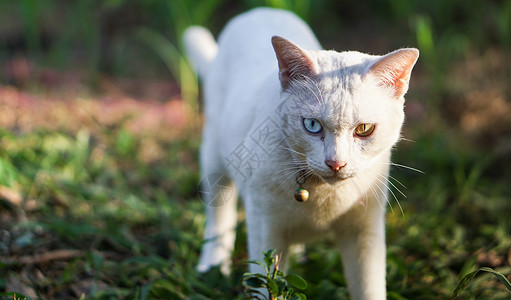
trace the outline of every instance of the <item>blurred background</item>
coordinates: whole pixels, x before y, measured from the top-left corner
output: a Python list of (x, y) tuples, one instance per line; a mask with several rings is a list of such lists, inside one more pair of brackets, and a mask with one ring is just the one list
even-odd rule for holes
[[(215, 270), (203, 275), (194, 272), (204, 224), (203, 205), (197, 193), (200, 180), (197, 161), (202, 120), (199, 84), (185, 58), (180, 36), (185, 28), (199, 23), (217, 35), (231, 17), (260, 5), (292, 10), (309, 24), (325, 48), (383, 54), (402, 47), (418, 47), (422, 53), (413, 72), (406, 107), (407, 120), (392, 162), (419, 170), (414, 171), (404, 167), (393, 169), (387, 220), (389, 299), (434, 299), (450, 297), (463, 276), (485, 265), (509, 277), (511, 273), (511, 14), (511, 0), (420, 1), (270, 0), (0, 0), (0, 298), (13, 296), (47, 299), (159, 298), (174, 299), (243, 299), (241, 276), (246, 267), (245, 228), (241, 217), (234, 260), (235, 270), (228, 279)], [(293, 262), (291, 271), (303, 275), (310, 287), (304, 292), (312, 299), (347, 299), (348, 295), (334, 240), (328, 239), (311, 247)], [(494, 276), (478, 275), (459, 297), (505, 299), (511, 294)]]

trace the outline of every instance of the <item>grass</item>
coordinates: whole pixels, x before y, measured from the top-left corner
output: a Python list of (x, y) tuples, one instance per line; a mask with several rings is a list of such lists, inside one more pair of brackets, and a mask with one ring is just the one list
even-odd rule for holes
[[(294, 300), (301, 300), (306, 299), (305, 295), (294, 290), (296, 289), (301, 290), (307, 289), (307, 284), (301, 276), (294, 274), (290, 274), (286, 275), (279, 269), (279, 265), (281, 256), (277, 254), (274, 248), (263, 253), (264, 255), (264, 261), (248, 261), (248, 263), (259, 265), (264, 269), (266, 274), (245, 272), (243, 276), (243, 286), (248, 297), (255, 299), (269, 299), (273, 300), (280, 299), (285, 300), (289, 299)], [(268, 292), (268, 296), (261, 292), (261, 290), (265, 290)]]
[[(0, 299), (244, 299), (243, 275), (247, 268), (246, 233), (243, 219), (238, 225), (233, 274), (226, 278), (216, 268), (202, 275), (195, 271), (204, 227), (204, 206), (198, 194), (198, 157), (202, 119), (188, 98), (182, 113), (186, 115), (182, 122), (177, 115), (167, 116), (166, 104), (136, 101), (107, 102), (102, 96), (68, 86), (67, 101), (49, 100), (43, 84), (35, 82), (28, 87), (38, 86), (33, 94), (16, 96), (12, 110), (4, 87), (0, 87), (0, 167)], [(509, 27), (509, 3), (484, 5), (477, 1), (459, 11), (459, 3), (434, 1), (421, 12), (419, 1), (393, 1), (391, 6), (382, 7), (378, 0), (371, 8), (365, 7), (366, 17), (382, 15), (388, 30), (397, 23), (403, 32), (403, 40), (419, 46), (423, 54), (413, 76), (407, 104), (407, 120), (404, 135), (393, 156), (393, 162), (421, 170), (424, 174), (400, 167), (392, 168), (394, 188), (387, 214), (387, 283), (389, 299), (449, 299), (458, 291), (460, 299), (510, 299), (504, 280), (485, 267), (505, 275), (511, 274), (510, 165), (508, 145), (510, 134), (508, 83), (511, 75), (503, 66), (508, 65)], [(190, 78), (175, 35), (190, 22), (223, 23), (212, 19), (213, 12), (220, 10), (226, 1), (213, 2), (206, 12), (191, 14), (194, 2), (141, 1), (136, 8), (154, 17), (136, 37), (161, 56), (146, 61), (166, 61), (172, 77), (193, 86), (184, 87), (192, 97), (196, 92), (195, 79)], [(40, 11), (26, 1), (15, 4), (4, 0), (1, 7), (14, 7), (28, 25), (23, 27), (28, 51), (45, 61), (48, 55), (65, 64), (77, 31), (86, 36), (84, 62), (94, 69), (98, 64), (99, 23), (90, 21), (92, 5), (67, 6), (70, 16), (89, 20), (78, 29), (64, 28), (49, 54), (41, 51), (41, 29), (57, 1), (46, 1)], [(301, 275), (309, 286), (302, 292), (310, 299), (349, 299), (340, 259), (333, 240), (328, 237), (307, 248), (305, 253), (292, 259), (290, 272)], [(295, 9), (312, 23), (318, 23), (318, 10), (330, 5), (332, 15), (340, 9), (328, 1), (263, 1), (247, 0), (233, 10), (264, 4)], [(108, 13), (132, 2), (108, 1), (100, 10)], [(344, 16), (356, 26), (353, 10), (343, 10)], [(392, 35), (383, 28), (378, 34), (392, 43)], [(180, 20), (166, 18), (171, 12), (188, 16)], [(137, 56), (134, 66), (151, 67)], [(493, 17), (483, 22), (481, 11), (489, 12)], [(495, 28), (492, 35), (481, 34), (487, 28)], [(124, 40), (124, 51), (133, 42)], [(326, 24), (346, 23), (331, 19)], [(106, 98), (119, 97), (108, 91)], [(113, 106), (126, 106), (130, 108), (117, 110)], [(460, 23), (453, 24), (454, 15)]]
[[(96, 297), (107, 294), (124, 295), (135, 293), (129, 286), (153, 280), (176, 271), (174, 265), (191, 269), (193, 263), (182, 264), (185, 253), (189, 259), (201, 243), (192, 234), (199, 231), (202, 221), (200, 200), (186, 206), (188, 199), (195, 197), (197, 174), (193, 164), (181, 165), (178, 160), (185, 158), (190, 160), (194, 141), (178, 139), (164, 146), (171, 154), (163, 161), (159, 161), (153, 166), (141, 161), (141, 140), (122, 130), (108, 134), (105, 141), (94, 141), (85, 129), (73, 135), (45, 131), (16, 136), (4, 131), (1, 135), (2, 145), (2, 169), (7, 179), (3, 184), (24, 199), (20, 203), (2, 202), (9, 234), (2, 239), (2, 257), (13, 256), (13, 260), (2, 261), (3, 287), (12, 280), (21, 280), (16, 274), (20, 272), (29, 278), (38, 270), (45, 279), (27, 284), (41, 297), (45, 291), (58, 298), (71, 296), (59, 294), (59, 290), (82, 281), (91, 280), (90, 292)], [(57, 249), (82, 250), (82, 255), (66, 260), (64, 265), (47, 275), (38, 263), (30, 266), (19, 264), (20, 256), (31, 256), (47, 253)], [(32, 203), (30, 217), (24, 216), (28, 203)], [(111, 285), (112, 289), (104, 292), (104, 287)], [(43, 265), (54, 261), (42, 261)]]
[[(88, 299), (186, 299), (241, 299), (243, 294), (242, 275), (246, 267), (245, 229), (241, 220), (234, 260), (236, 269), (231, 277), (225, 279), (217, 269), (202, 275), (195, 271), (204, 223), (203, 205), (197, 193), (199, 178), (197, 159), (200, 140), (200, 119), (196, 116), (178, 134), (167, 136), (157, 131), (150, 133), (133, 133), (125, 120), (100, 128), (82, 124), (77, 131), (41, 129), (18, 133), (4, 129), (0, 133), (0, 167), (2, 235), (0, 239), (0, 288), (10, 293), (41, 299), (58, 298), (79, 299), (83, 294)], [(490, 170), (498, 161), (483, 157), (484, 152), (475, 147), (469, 147), (462, 136), (448, 135), (444, 124), (439, 124), (426, 135), (420, 134), (422, 124), (412, 122), (405, 133), (416, 142), (402, 142), (394, 155), (394, 162), (418, 167), (424, 174), (396, 167), (392, 172), (396, 183), (407, 197), (392, 198), (387, 218), (388, 268), (389, 299), (429, 299), (450, 297), (463, 276), (485, 265), (505, 274), (510, 274), (509, 259), (511, 223), (506, 212), (511, 210), (507, 195), (511, 192), (506, 180)], [(304, 292), (310, 299), (347, 299), (348, 295), (339, 257), (332, 240), (328, 239), (310, 246), (302, 258), (295, 258), (291, 270), (305, 278), (309, 286)], [(484, 274), (476, 277), (460, 295), (464, 298), (509, 299), (509, 291), (494, 278)], [(403, 208), (404, 216), (397, 208), (397, 200)]]

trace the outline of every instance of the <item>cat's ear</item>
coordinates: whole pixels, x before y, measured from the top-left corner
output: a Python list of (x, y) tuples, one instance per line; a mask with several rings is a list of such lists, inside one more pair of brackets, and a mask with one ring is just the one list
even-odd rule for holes
[(271, 41), (277, 57), (279, 69), (279, 78), (283, 89), (286, 89), (293, 80), (298, 80), (306, 78), (312, 75), (316, 74), (315, 67), (313, 62), (302, 49), (288, 40), (277, 36), (273, 36)]
[(390, 87), (394, 89), (396, 98), (400, 98), (407, 92), (410, 78), (411, 72), (419, 56), (419, 50), (412, 48), (407, 48), (394, 51), (382, 57), (371, 66), (368, 73), (376, 77), (379, 81), (381, 85)]

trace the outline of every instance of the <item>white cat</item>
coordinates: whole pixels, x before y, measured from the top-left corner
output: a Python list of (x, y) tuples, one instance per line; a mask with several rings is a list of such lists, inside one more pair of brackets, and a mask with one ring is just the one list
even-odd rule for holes
[[(201, 152), (201, 166), (204, 179), (202, 189), (207, 206), (205, 240), (198, 268), (202, 271), (219, 264), (224, 272), (228, 272), (237, 222), (236, 199), (239, 191), (244, 202), (250, 259), (261, 259), (263, 251), (273, 248), (285, 254), (291, 245), (306, 242), (327, 232), (333, 232), (337, 239), (352, 299), (386, 299), (384, 214), (387, 196), (391, 148), (399, 139), (404, 116), (403, 107), (411, 71), (419, 55), (417, 49), (402, 49), (383, 56), (374, 56), (357, 52), (324, 51), (307, 25), (292, 13), (276, 9), (260, 8), (243, 14), (230, 21), (219, 37), (217, 45), (209, 32), (200, 26), (187, 29), (184, 38), (190, 59), (204, 82), (205, 122)], [(300, 186), (309, 192), (308, 200), (301, 202), (295, 200), (294, 193)]]

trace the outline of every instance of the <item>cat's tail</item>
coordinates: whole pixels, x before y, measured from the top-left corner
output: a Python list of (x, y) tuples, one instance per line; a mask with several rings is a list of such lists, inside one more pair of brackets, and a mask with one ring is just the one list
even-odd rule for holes
[(188, 27), (183, 36), (184, 43), (188, 58), (195, 70), (201, 78), (204, 78), (211, 63), (216, 56), (218, 49), (217, 44), (212, 34), (205, 28), (198, 26)]

